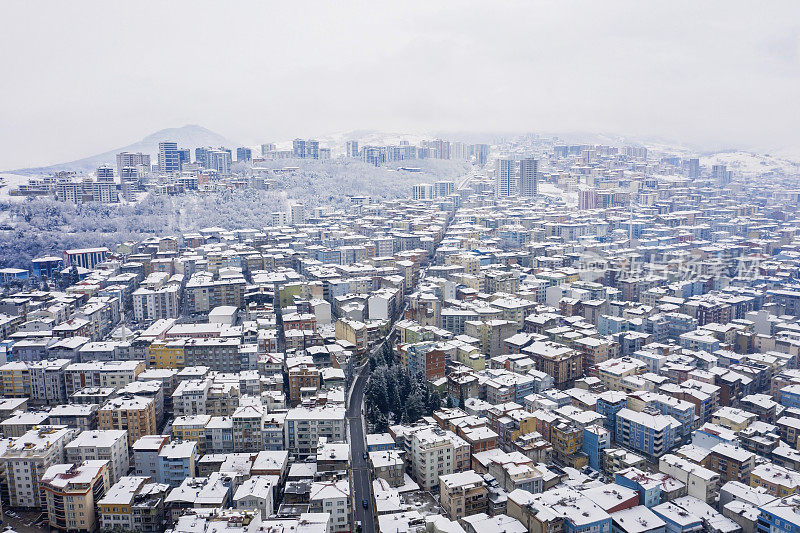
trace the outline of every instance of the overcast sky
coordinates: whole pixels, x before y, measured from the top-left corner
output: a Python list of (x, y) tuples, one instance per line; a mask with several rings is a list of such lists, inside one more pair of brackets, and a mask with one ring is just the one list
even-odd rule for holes
[(773, 150), (800, 146), (800, 2), (529, 1), (275, 2), (32, 2), (0, 1), (0, 169), (67, 161), (128, 144), (159, 129), (197, 123), (232, 139), (251, 144), (358, 129), (376, 129), (398, 132), (441, 131), (585, 131), (661, 137), (689, 143), (754, 147)]

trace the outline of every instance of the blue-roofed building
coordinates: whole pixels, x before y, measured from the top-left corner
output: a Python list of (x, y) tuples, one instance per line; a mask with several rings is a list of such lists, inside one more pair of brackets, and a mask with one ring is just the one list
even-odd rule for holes
[(789, 385), (781, 389), (779, 393), (779, 402), (785, 407), (800, 407), (800, 385), (796, 384), (792, 385)]
[(369, 452), (393, 450), (397, 447), (395, 442), (390, 433), (375, 433), (375, 434), (366, 434), (367, 450)]
[(0, 279), (4, 282), (15, 280), (23, 280), (28, 278), (29, 274), (28, 270), (8, 267), (0, 269)]
[(40, 277), (44, 276), (50, 279), (57, 275), (64, 265), (63, 258), (55, 256), (50, 256), (46, 257), (36, 258), (31, 261), (31, 269), (33, 276)]
[(615, 441), (620, 445), (652, 457), (659, 457), (667, 452), (677, 444), (680, 433), (680, 423), (671, 416), (658, 414), (651, 414), (644, 412), (639, 412), (624, 408), (618, 412), (616, 418)]
[(648, 507), (652, 507), (660, 503), (661, 497), (662, 480), (654, 476), (635, 467), (631, 467), (615, 473), (615, 478), (614, 482), (619, 485), (635, 490), (639, 493), (640, 500), (639, 504)]
[(627, 395), (619, 391), (607, 391), (599, 394), (596, 404), (596, 411), (605, 417), (603, 424), (609, 430), (614, 431), (616, 423), (616, 414), (627, 405)]
[(701, 518), (670, 502), (666, 502), (652, 508), (652, 511), (666, 523), (666, 533), (692, 533), (701, 531), (703, 527)]
[(757, 533), (798, 533), (800, 530), (800, 495), (794, 495), (781, 499), (777, 499), (769, 503), (762, 505), (758, 508), (760, 512), (757, 524)]
[(602, 466), (602, 452), (610, 447), (611, 434), (609, 430), (602, 426), (594, 424), (584, 428), (583, 433), (583, 438), (582, 451), (587, 454), (588, 458), (589, 466), (596, 471), (600, 471)]

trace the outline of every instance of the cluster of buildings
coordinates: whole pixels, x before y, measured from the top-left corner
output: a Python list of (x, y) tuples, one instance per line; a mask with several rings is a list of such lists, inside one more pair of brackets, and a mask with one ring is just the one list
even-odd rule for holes
[[(0, 498), (12, 509), (41, 511), (50, 528), (66, 531), (195, 529), (248, 524), (253, 527), (310, 528), (314, 531), (355, 531), (350, 480), (351, 454), (346, 423), (346, 389), (369, 352), (389, 334), (443, 235), (453, 212), (432, 211), (408, 200), (384, 203), (356, 202), (346, 211), (323, 216), (292, 203), (284, 225), (234, 230), (213, 228), (106, 248), (76, 249), (33, 261), (32, 276), (40, 278), (39, 290), (19, 290), (0, 298)], [(69, 281), (63, 290), (56, 289), (57, 279)]]
[[(397, 360), (423, 374), (446, 397), (448, 407), (418, 421), (390, 424), (388, 432), (368, 435), (366, 443), (385, 446), (371, 453), (379, 526), (392, 531), (457, 531), (742, 532), (792, 531), (800, 526), (798, 429), (800, 425), (798, 282), (797, 178), (769, 171), (746, 178), (722, 165), (701, 168), (698, 158), (655, 157), (643, 147), (569, 146), (539, 138), (499, 147), (495, 167), (469, 177), (445, 200), (428, 185), (414, 186), (413, 198), (437, 210), (455, 202), (454, 216), (425, 274), (409, 297), (404, 320), (398, 322)], [(432, 494), (439, 511), (432, 514), (406, 504), (405, 492), (411, 483)], [(565, 194), (540, 193), (539, 183), (557, 186)]]
[[(52, 528), (65, 531), (130, 530), (192, 532), (218, 531), (474, 533), (486, 531), (545, 533), (791, 533), (800, 528), (800, 235), (796, 218), (799, 195), (789, 177), (768, 173), (745, 180), (735, 172), (633, 147), (565, 145), (538, 137), (499, 145), (496, 167), (416, 189), (410, 199), (375, 201), (358, 197), (346, 208), (326, 213), (297, 206), (271, 226), (231, 230), (218, 228), (121, 244), (115, 249), (70, 250), (62, 257), (40, 258), (33, 270), (76, 273), (65, 290), (20, 291), (0, 298), (0, 495), (5, 506), (41, 510)], [(426, 380), (445, 406), (418, 420), (393, 419), (354, 438), (348, 391), (370, 353), (389, 338), (393, 361)], [(564, 190), (563, 197), (543, 192), (542, 182)], [(304, 158), (318, 150), (303, 140)], [(354, 478), (368, 469), (366, 488)], [(444, 155), (444, 144), (425, 147)]]
[[(396, 145), (360, 145), (358, 140), (347, 141), (346, 146), (346, 156), (350, 158), (358, 158), (368, 163), (376, 166), (390, 162), (400, 162), (408, 160), (429, 159), (461, 160), (472, 161), (477, 167), (482, 167), (487, 164), (490, 148), (488, 144), (470, 144), (462, 142), (436, 139), (434, 140), (424, 140), (418, 145), (411, 144), (407, 141), (401, 141)], [(406, 170), (414, 171), (414, 167), (410, 167)]]
[(116, 180), (113, 167), (106, 165), (101, 165), (92, 176), (79, 176), (75, 171), (59, 171), (49, 176), (30, 178), (27, 183), (19, 185), (11, 194), (29, 196), (51, 196), (58, 201), (79, 204), (90, 202), (105, 203), (119, 203), (120, 196), (131, 198), (136, 185), (136, 176), (125, 177), (122, 173), (119, 184)]
[[(192, 191), (205, 192), (223, 190), (257, 189), (268, 190), (278, 188), (284, 176), (297, 171), (298, 167), (273, 168), (265, 163), (284, 160), (332, 160), (331, 148), (321, 146), (318, 140), (297, 138), (292, 141), (291, 149), (279, 149), (275, 143), (265, 143), (260, 146), (260, 155), (248, 147), (208, 147), (184, 148), (174, 141), (159, 142), (156, 157), (151, 161), (151, 155), (143, 152), (121, 152), (116, 155), (116, 165), (103, 164), (89, 175), (80, 175), (73, 171), (59, 171), (47, 176), (34, 177), (10, 191), (11, 195), (52, 197), (59, 201), (78, 204), (89, 202), (112, 204), (123, 200), (132, 202), (148, 191), (158, 195), (177, 195)], [(472, 161), (481, 168), (487, 164), (490, 146), (486, 144), (468, 144), (437, 139), (432, 141), (422, 141), (419, 147), (404, 141), (394, 146), (362, 146), (355, 140), (346, 142), (345, 158), (356, 158), (376, 166), (389, 163), (423, 159), (452, 159)], [(452, 188), (443, 191), (438, 183), (435, 188), (415, 191), (414, 198), (427, 199), (452, 195)], [(402, 171), (419, 172), (419, 168), (403, 165)]]

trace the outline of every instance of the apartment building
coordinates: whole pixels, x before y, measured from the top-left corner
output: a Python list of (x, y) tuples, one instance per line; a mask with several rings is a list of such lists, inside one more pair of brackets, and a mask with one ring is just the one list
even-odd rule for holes
[(260, 511), (262, 519), (267, 519), (274, 511), (274, 494), (280, 477), (273, 475), (253, 475), (236, 489), (232, 499), (233, 506), (237, 509), (256, 509)]
[(49, 528), (61, 531), (94, 533), (100, 527), (96, 511), (96, 503), (111, 486), (108, 468), (109, 463), (105, 460), (88, 460), (78, 464), (59, 464), (51, 466), (43, 473), (40, 485), (47, 515)]
[(72, 403), (53, 406), (48, 413), (48, 420), (50, 425), (64, 425), (84, 431), (97, 429), (99, 404), (76, 404)]
[(502, 488), (508, 493), (520, 489), (535, 493), (543, 492), (544, 486), (544, 476), (542, 470), (535, 464), (533, 460), (519, 452), (504, 452), (492, 454), (486, 466), (486, 473), (494, 477)]
[(93, 430), (80, 432), (72, 441), (65, 446), (65, 454), (67, 462), (76, 464), (90, 460), (105, 460), (109, 462), (108, 469), (109, 480), (112, 485), (126, 474), (129, 468), (129, 448), (126, 430)]
[(170, 489), (168, 485), (148, 481), (148, 476), (125, 476), (115, 483), (97, 503), (97, 510), (101, 530), (128, 531), (140, 531), (144, 533), (160, 533), (163, 529), (164, 517), (164, 499)]
[(688, 495), (708, 503), (713, 502), (717, 495), (719, 487), (721, 486), (719, 474), (713, 471), (672, 454), (665, 454), (659, 458), (659, 471), (670, 475), (685, 484), (688, 490)]
[(412, 375), (423, 375), (427, 380), (432, 381), (445, 377), (445, 352), (437, 347), (437, 343), (427, 342), (404, 345), (399, 346), (401, 364), (407, 368)]
[(625, 389), (623, 381), (626, 377), (638, 375), (644, 373), (647, 369), (647, 365), (642, 361), (638, 359), (628, 358), (621, 358), (617, 359), (611, 359), (596, 365), (597, 372), (597, 376), (607, 389), (617, 391), (624, 391)]
[(562, 344), (548, 341), (537, 341), (522, 349), (522, 353), (528, 354), (534, 362), (535, 369), (553, 377), (555, 387), (561, 389), (568, 388), (573, 384), (575, 379), (580, 378), (583, 373), (583, 357), (582, 353)]
[(335, 324), (335, 333), (336, 339), (344, 340), (352, 344), (354, 350), (357, 355), (363, 354), (368, 349), (368, 339), (367, 326), (362, 322), (356, 320), (344, 319), (338, 319)]
[(237, 453), (246, 452), (257, 452), (263, 449), (263, 441), (264, 419), (267, 410), (260, 402), (259, 398), (251, 397), (243, 397), (240, 401), (240, 405), (235, 411), (232, 416), (232, 429), (233, 451)]
[(6, 398), (31, 398), (31, 382), (30, 371), (26, 363), (18, 361), (19, 362), (9, 362), (0, 366), (0, 383), (2, 386), (2, 396)]
[(750, 475), (755, 465), (756, 455), (739, 446), (725, 443), (720, 443), (711, 448), (711, 453), (708, 455), (705, 467), (720, 474), (721, 483), (725, 483), (729, 481), (737, 481), (746, 483), (750, 481)]
[(439, 484), (439, 476), (463, 471), (468, 468), (470, 457), (469, 444), (453, 433), (439, 428), (428, 428), (416, 430), (411, 437), (410, 455), (412, 476), (417, 483), (426, 490), (432, 490), (437, 488)]
[(680, 426), (677, 433), (680, 438), (684, 438), (689, 437), (696, 424), (695, 408), (694, 404), (663, 394), (641, 391), (637, 391), (628, 395), (627, 402), (627, 408), (638, 412), (647, 411), (659, 412), (664, 415), (671, 416), (678, 422)]
[(243, 365), (240, 356), (241, 339), (235, 338), (193, 338), (186, 341), (183, 348), (185, 366), (206, 366), (215, 371), (224, 372), (237, 372), (250, 369), (248, 364)]
[(483, 477), (472, 470), (442, 475), (438, 479), (441, 504), (448, 516), (455, 521), (470, 515), (486, 512), (488, 490)]
[(292, 405), (296, 405), (300, 403), (303, 391), (311, 391), (316, 392), (321, 386), (321, 377), (320, 370), (312, 365), (302, 364), (291, 367), (289, 370), (289, 399)]
[(173, 339), (169, 340), (156, 340), (151, 343), (148, 348), (148, 355), (150, 368), (163, 369), (182, 369), (185, 365), (184, 347), (186, 343), (186, 339)]
[(386, 480), (391, 487), (398, 487), (404, 485), (405, 481), (405, 461), (400, 451), (392, 449), (373, 451), (369, 452), (369, 460), (374, 476)]
[(121, 388), (136, 380), (139, 374), (146, 370), (146, 365), (144, 361), (94, 361), (90, 362), (72, 363), (63, 370), (63, 376), (65, 384), (65, 391), (67, 396), (71, 396), (76, 392), (88, 387), (105, 387)]
[(750, 486), (756, 488), (763, 488), (769, 494), (781, 498), (800, 493), (800, 473), (771, 463), (766, 463), (753, 467), (750, 476)]
[(338, 481), (318, 481), (311, 484), (309, 496), (309, 511), (313, 513), (326, 513), (330, 515), (329, 528), (330, 533), (342, 533), (352, 531), (351, 518), (352, 514), (350, 483), (346, 480)]
[(198, 458), (197, 449), (197, 443), (192, 441), (175, 441), (164, 445), (158, 450), (157, 467), (157, 474), (154, 481), (174, 487), (179, 486), (183, 480), (189, 477), (194, 477), (196, 470), (196, 462)]
[(644, 412), (637, 412), (625, 407), (616, 414), (615, 440), (618, 444), (652, 457), (659, 457), (669, 451), (677, 441), (677, 436), (680, 430), (680, 423), (671, 416)]
[(141, 287), (132, 293), (134, 317), (138, 323), (147, 323), (166, 318), (176, 318), (180, 316), (180, 287), (176, 284), (172, 284), (156, 289), (152, 289), (145, 287)]
[(137, 476), (143, 476), (154, 480), (158, 479), (158, 468), (159, 462), (158, 457), (161, 449), (169, 443), (170, 439), (169, 435), (145, 435), (136, 440), (131, 447), (133, 457), (134, 473)]
[(6, 470), (10, 503), (14, 507), (37, 508), (43, 504), (39, 481), (44, 473), (50, 466), (64, 462), (65, 458), (64, 449), (65, 445), (73, 439), (79, 431), (63, 426), (41, 426), (29, 431), (12, 442), (0, 458)]
[[(32, 403), (46, 405), (60, 404), (66, 401), (67, 397), (64, 379), (62, 374), (71, 361), (68, 359), (45, 360), (28, 363), (28, 367), (30, 380), (30, 398)], [(0, 365), (0, 382), (2, 382), (3, 376), (3, 367)]]
[(207, 414), (207, 402), (212, 384), (211, 379), (187, 379), (179, 383), (172, 395), (173, 408), (175, 416), (190, 416), (203, 415)]
[(109, 400), (98, 410), (98, 427), (102, 430), (126, 430), (130, 447), (142, 436), (156, 434), (156, 420), (155, 401), (151, 398), (129, 395), (125, 395)]
[(285, 449), (298, 456), (307, 456), (316, 453), (319, 438), (324, 437), (332, 441), (343, 441), (345, 437), (345, 409), (341, 407), (295, 407), (288, 411), (284, 424), (284, 439)]
[(553, 446), (553, 451), (556, 458), (565, 463), (575, 468), (580, 468), (588, 464), (588, 456), (582, 452), (583, 442), (583, 430), (576, 425), (560, 419), (557, 423), (552, 424), (550, 428), (550, 439)]
[(758, 420), (758, 416), (745, 410), (727, 406), (723, 406), (716, 410), (712, 415), (711, 423), (736, 432), (741, 431), (748, 427), (753, 422)]
[(172, 434), (175, 439), (194, 442), (197, 444), (197, 450), (199, 455), (205, 454), (206, 438), (206, 429), (211, 419), (211, 415), (195, 415), (193, 416), (182, 416), (176, 417), (172, 424)]

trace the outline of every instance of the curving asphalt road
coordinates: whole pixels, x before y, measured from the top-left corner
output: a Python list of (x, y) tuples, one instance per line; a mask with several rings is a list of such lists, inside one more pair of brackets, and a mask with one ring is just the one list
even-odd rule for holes
[[(364, 392), (369, 374), (369, 364), (364, 364), (360, 368), (351, 390), (350, 400), (347, 410), (352, 468), (351, 479), (354, 496), (353, 501), (354, 520), (362, 522), (362, 533), (374, 533), (376, 529), (373, 505), (371, 475), (368, 461), (363, 456), (366, 449), (364, 426), (362, 411), (364, 400)], [(362, 502), (366, 499), (368, 503), (368, 508), (364, 509)]]
[[(356, 377), (351, 387), (348, 398), (347, 409), (348, 436), (351, 454), (351, 478), (353, 514), (353, 531), (357, 531), (356, 523), (361, 522), (361, 533), (373, 533), (377, 530), (372, 489), (372, 478), (369, 461), (364, 459), (364, 454), (366, 450), (365, 433), (363, 413), (364, 393), (370, 373), (368, 359), (365, 355), (363, 364), (358, 368)], [(377, 353), (383, 349), (384, 343), (391, 342), (395, 331), (394, 321), (404, 315), (407, 304), (400, 308), (392, 321), (392, 326), (385, 338), (371, 350), (370, 354)], [(425, 278), (426, 268), (420, 272), (420, 281)], [(473, 173), (465, 175), (463, 183), (467, 183)], [(362, 507), (364, 499), (368, 503), (367, 508)]]
[[(362, 533), (373, 533), (377, 530), (374, 509), (374, 502), (372, 490), (372, 477), (369, 461), (364, 459), (366, 448), (363, 408), (364, 402), (364, 394), (370, 372), (368, 363), (369, 357), (364, 357), (364, 363), (358, 368), (356, 377), (350, 391), (346, 412), (351, 456), (351, 483), (353, 494), (353, 514), (354, 518), (353, 530), (357, 531), (355, 522), (362, 522)], [(384, 343), (391, 342), (395, 329), (394, 324), (385, 338), (371, 350), (370, 355), (378, 353), (383, 349)], [(397, 314), (401, 317), (405, 309), (405, 305)], [(364, 510), (363, 503), (365, 499), (369, 505)]]

